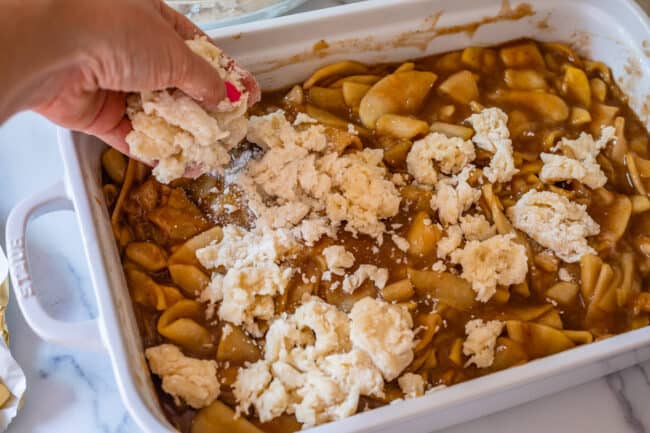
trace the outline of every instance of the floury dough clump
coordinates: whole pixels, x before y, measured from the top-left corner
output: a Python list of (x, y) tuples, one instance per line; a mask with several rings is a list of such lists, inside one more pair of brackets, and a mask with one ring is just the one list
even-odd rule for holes
[(133, 94), (127, 100), (127, 114), (133, 125), (133, 130), (125, 137), (131, 154), (146, 163), (154, 165), (153, 174), (161, 183), (167, 183), (182, 176), (189, 171), (208, 172), (219, 171), (230, 162), (229, 151), (245, 137), (247, 132), (247, 122), (246, 113), (248, 106), (259, 100), (259, 88), (250, 74), (242, 69), (229, 57), (205, 38), (186, 41), (190, 49), (208, 61), (218, 72), (229, 88), (229, 97), (220, 102), (215, 110), (208, 110), (180, 90), (171, 89)]
[[(383, 163), (383, 149), (362, 148), (357, 136), (345, 131), (315, 123), (306, 115), (299, 116), (292, 124), (283, 110), (261, 116), (251, 116), (247, 139), (264, 150), (264, 155), (260, 159), (250, 161), (243, 170), (226, 180), (240, 187), (247, 199), (247, 205), (255, 216), (258, 227), (291, 229), (296, 236), (310, 246), (325, 235), (334, 238), (340, 226), (354, 235), (363, 234), (374, 238), (380, 243), (386, 228), (383, 220), (395, 216), (398, 212), (401, 198), (397, 189), (388, 177), (388, 172)], [(347, 149), (356, 149), (350, 152), (343, 152)]]

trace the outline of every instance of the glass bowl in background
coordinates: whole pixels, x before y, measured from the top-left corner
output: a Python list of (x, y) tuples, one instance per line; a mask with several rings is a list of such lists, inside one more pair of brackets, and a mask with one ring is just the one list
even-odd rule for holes
[(186, 16), (203, 29), (210, 29), (278, 16), (306, 2), (308, 0), (165, 0), (169, 5)]

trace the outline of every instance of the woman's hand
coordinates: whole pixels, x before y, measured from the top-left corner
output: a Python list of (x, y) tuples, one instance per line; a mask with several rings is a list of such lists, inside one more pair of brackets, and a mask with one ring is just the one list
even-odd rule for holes
[(176, 87), (208, 106), (216, 104), (226, 96), (224, 84), (215, 69), (188, 48), (184, 41), (202, 33), (189, 20), (158, 0), (7, 0), (0, 8), (0, 35), (0, 123), (17, 110), (31, 109), (63, 126), (95, 135), (124, 153), (129, 153), (124, 138), (132, 127), (125, 115), (125, 97), (127, 92), (151, 90)]

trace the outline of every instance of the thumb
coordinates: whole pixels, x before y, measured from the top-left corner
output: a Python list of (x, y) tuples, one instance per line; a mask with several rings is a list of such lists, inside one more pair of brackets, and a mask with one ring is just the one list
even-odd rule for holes
[(190, 50), (185, 43), (181, 43), (174, 51), (172, 58), (171, 87), (175, 87), (180, 89), (194, 99), (207, 106), (216, 105), (226, 96), (226, 89), (223, 81), (214, 67), (204, 59)]

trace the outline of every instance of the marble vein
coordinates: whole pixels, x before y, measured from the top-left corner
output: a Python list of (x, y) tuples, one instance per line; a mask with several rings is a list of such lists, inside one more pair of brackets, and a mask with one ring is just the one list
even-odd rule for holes
[(619, 372), (606, 377), (606, 381), (610, 390), (614, 395), (624, 415), (626, 423), (632, 428), (635, 433), (645, 433), (646, 431), (642, 421), (637, 416), (634, 408), (626, 394), (626, 390), (625, 381)]
[(74, 356), (70, 354), (61, 354), (50, 357), (45, 361), (45, 365), (39, 370), (40, 379), (46, 380), (53, 378), (70, 378), (87, 389), (90, 395), (89, 402), (92, 408), (92, 421), (98, 432), (105, 433), (124, 433), (134, 431), (132, 422), (124, 409), (118, 406), (113, 406), (110, 414), (106, 413), (104, 395), (116, 394), (115, 385), (110, 371), (87, 371), (87, 366), (82, 366), (81, 362)]

